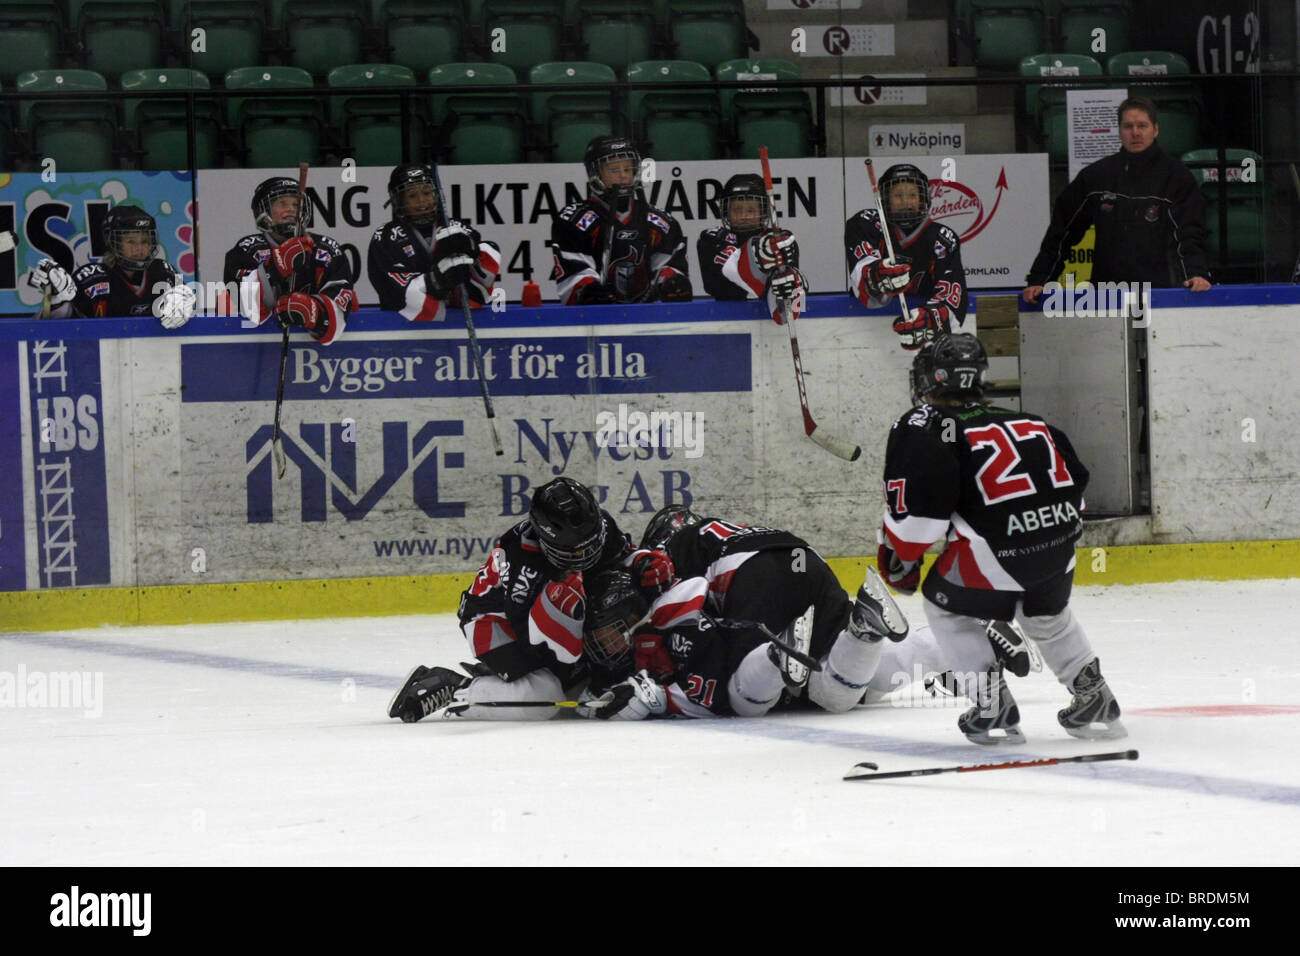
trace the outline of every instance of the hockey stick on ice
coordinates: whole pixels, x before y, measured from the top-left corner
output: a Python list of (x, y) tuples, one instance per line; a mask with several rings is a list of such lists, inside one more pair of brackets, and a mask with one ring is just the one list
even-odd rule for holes
[[(479, 701), (475, 702), (465, 701), (451, 703), (431, 713), (431, 717), (438, 719), (458, 716), (471, 707), (530, 707), (575, 708), (579, 706), (579, 701), (567, 700), (563, 701)], [(596, 707), (604, 706), (594, 701), (589, 701), (587, 706)]]
[[(458, 288), (465, 323), (476, 370), (478, 376), (495, 455), (502, 456), (503, 450), (495, 422), (495, 414), (484, 369), (483, 355), (477, 339), (469, 301), (467, 285), (462, 284)], [(448, 223), (448, 216), (436, 161), (433, 165), (434, 182), (438, 209), (438, 216), (443, 227)], [(474, 262), (478, 261), (479, 249), (473, 249)]]
[[(282, 479), (286, 472), (287, 463), (281, 440), (281, 422), (289, 348), (289, 325), (283, 327), (276, 403), (275, 407), (272, 446), (277, 478)], [(295, 236), (302, 237), (304, 230), (304, 210), (306, 182), (308, 173), (308, 163), (299, 163), (299, 176), (297, 196), (298, 201), (297, 216), (295, 224)], [(291, 295), (296, 290), (296, 270), (289, 278), (288, 290)]]
[[(1024, 768), (1048, 766), (1069, 763), (1086, 763), (1116, 760), (1138, 760), (1139, 754), (1137, 750), (1124, 751), (1027, 761), (1014, 761), (992, 764), (972, 764), (941, 768), (930, 768), (914, 770), (879, 773), (851, 774), (842, 778), (846, 781), (862, 781), (934, 775), (951, 772), (962, 773), (990, 770)], [(861, 767), (874, 772), (877, 768), (877, 764), (869, 762), (863, 762), (855, 765), (854, 769)]]
[[(861, 451), (860, 447), (848, 441), (830, 435), (819, 428), (812, 415), (808, 404), (805, 379), (792, 315), (787, 300), (781, 299), (778, 303), (790, 340), (798, 390), (804, 421), (806, 435), (827, 451), (845, 460), (854, 461), (860, 457)], [(772, 196), (773, 190), (771, 171), (766, 147), (760, 147), (760, 154), (765, 188), (774, 227), (777, 221), (776, 206)]]
[[(872, 161), (869, 157), (864, 160), (871, 184), (872, 192), (879, 214), (889, 263), (893, 264), (895, 260), (895, 254), (893, 249), (891, 233), (886, 217), (885, 206), (881, 199)], [(898, 296), (904, 320), (909, 324), (914, 320), (904, 292)], [(928, 341), (933, 336), (925, 335), (924, 340)]]

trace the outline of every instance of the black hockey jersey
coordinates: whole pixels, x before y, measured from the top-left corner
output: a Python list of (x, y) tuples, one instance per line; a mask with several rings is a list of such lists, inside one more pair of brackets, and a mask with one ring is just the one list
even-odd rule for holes
[(648, 302), (657, 299), (659, 284), (673, 275), (689, 276), (685, 242), (678, 224), (669, 214), (638, 200), (626, 216), (620, 216), (599, 200), (590, 199), (566, 206), (553, 219), (552, 236), (555, 265), (552, 277), (557, 283), (559, 300), (565, 304), (576, 304), (579, 290), (584, 285), (600, 283), (611, 289), (621, 302)]
[(679, 530), (669, 540), (666, 547), (678, 578), (709, 576), (715, 585), (714, 592), (721, 598), (734, 571), (750, 557), (763, 550), (809, 548), (807, 542), (790, 532), (757, 526), (746, 526), (715, 518), (707, 518), (696, 524)]
[[(381, 309), (398, 312), (411, 321), (443, 321), (445, 317), (445, 302), (427, 293), (426, 277), (436, 257), (431, 237), (425, 237), (411, 231), (405, 224), (394, 220), (376, 230), (370, 241), (367, 254), (367, 270), (370, 281), (378, 294)], [(487, 302), (500, 271), (500, 253), (495, 244), (481, 240), (473, 276), (468, 285), (471, 307), (479, 307)], [(454, 308), (460, 308), (459, 290), (455, 290), (447, 300)]]
[(716, 300), (733, 301), (743, 300), (752, 296), (763, 297), (767, 279), (747, 252), (748, 243), (725, 225), (720, 225), (702, 232), (697, 239), (696, 250), (705, 292)]
[[(891, 236), (896, 257), (910, 259), (911, 281), (903, 294), (922, 297), (925, 305), (938, 311), (947, 319), (953, 332), (962, 331), (968, 304), (966, 282), (960, 256), (960, 242), (955, 232), (947, 226), (927, 220), (914, 234), (901, 238)], [(868, 308), (879, 308), (888, 304), (889, 299), (874, 299), (866, 288), (866, 270), (871, 263), (887, 257), (878, 210), (862, 210), (846, 222), (844, 239), (852, 293)]]
[[(280, 278), (273, 264), (268, 267), (272, 245), (266, 233), (258, 233), (241, 238), (226, 254), (223, 281), (227, 287), (236, 286), (239, 291), (239, 312), (259, 325), (272, 316), (276, 302), (290, 291), (288, 281)], [(292, 291), (316, 294), (324, 298), (332, 314), (328, 333), (318, 341), (329, 345), (342, 334), (348, 314), (357, 308), (350, 263), (337, 242), (329, 236), (309, 232), (315, 246), (315, 257), (300, 264)]]
[[(543, 592), (547, 582), (562, 580), (568, 575), (547, 561), (528, 518), (523, 520), (504, 533), (469, 587), (462, 593), (458, 613), (460, 625), (475, 658), (514, 642), (526, 646), (538, 667), (548, 667), (567, 686), (582, 655), (582, 615), (571, 616), (554, 607)], [(603, 567), (623, 566), (634, 550), (631, 539), (619, 529), (611, 516), (602, 510), (606, 533), (602, 556), (588, 574)]]
[(948, 542), (930, 572), (959, 587), (1016, 593), (1074, 568), (1074, 543), (1081, 534), (1084, 493), (1089, 475), (1065, 434), (1035, 415), (971, 403), (958, 409), (923, 405), (909, 411), (894, 424), (887, 444), (884, 477), (886, 505), (882, 526), (891, 546), (903, 561), (919, 561), (930, 544), (945, 536)]
[(81, 317), (86, 318), (153, 315), (153, 303), (165, 286), (175, 286), (180, 280), (179, 275), (165, 260), (155, 259), (150, 261), (141, 274), (141, 281), (137, 286), (121, 268), (108, 269), (101, 263), (90, 263), (78, 268), (71, 276), (77, 290), (74, 299), (52, 309), (51, 318)]

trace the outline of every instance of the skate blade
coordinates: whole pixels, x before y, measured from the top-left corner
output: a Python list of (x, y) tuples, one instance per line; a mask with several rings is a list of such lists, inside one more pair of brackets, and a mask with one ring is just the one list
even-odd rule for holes
[(983, 746), (1020, 745), (1026, 743), (1026, 739), (1023, 733), (1017, 726), (1013, 728), (999, 728), (1001, 735), (995, 735), (995, 731), (989, 731), (973, 734), (966, 734), (967, 739), (972, 742)]
[(1068, 734), (1079, 739), (1092, 740), (1109, 740), (1120, 739), (1128, 736), (1128, 731), (1118, 719), (1107, 723), (1096, 723), (1077, 728), (1065, 728)]
[(904, 641), (909, 631), (909, 624), (874, 568), (868, 566), (862, 589), (878, 605), (879, 610), (872, 608), (870, 616), (872, 625), (884, 636), (895, 642)]
[(388, 718), (397, 718), (401, 716), (401, 712), (398, 706), (399, 702), (416, 678), (417, 673), (426, 669), (424, 665), (417, 665), (407, 676), (391, 700), (387, 709)]

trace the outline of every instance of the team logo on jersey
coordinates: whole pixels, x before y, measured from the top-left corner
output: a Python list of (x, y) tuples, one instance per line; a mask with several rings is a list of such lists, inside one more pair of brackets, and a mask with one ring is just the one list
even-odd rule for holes
[(267, 248), (263, 248), (256, 251), (254, 255), (259, 264), (264, 264), (271, 256), (271, 251)]
[(617, 232), (616, 237), (619, 240), (630, 241), (636, 239), (638, 234), (635, 230), (621, 230)]
[(674, 632), (671, 637), (670, 644), (670, 651), (674, 656), (683, 657), (689, 656), (693, 648), (693, 642), (679, 632)]
[(320, 262), (328, 264), (331, 257), (329, 251), (323, 248), (318, 248), (315, 254), (315, 258)]
[(934, 247), (934, 255), (936, 259), (946, 257), (946, 246), (940, 241), (936, 240)]
[(409, 257), (414, 255), (414, 250), (412, 245), (408, 244), (403, 246), (402, 250), (405, 255)]
[(647, 212), (647, 220), (653, 225), (664, 232), (669, 232), (669, 225), (663, 218), (652, 212)]
[[(516, 604), (529, 604), (534, 587), (534, 583), (540, 576), (539, 570), (525, 566), (520, 569), (519, 577), (511, 587), (510, 597)], [(508, 576), (508, 562), (502, 562), (504, 568), (502, 572), (503, 576)]]
[(578, 229), (585, 231), (591, 228), (597, 221), (597, 214), (593, 211), (588, 210), (578, 220), (576, 224)]
[(1159, 217), (1159, 206), (1152, 204), (1145, 212), (1144, 217), (1147, 221), (1153, 223), (1157, 221)]
[(99, 282), (88, 287), (84, 293), (89, 297), (104, 296), (110, 294), (110, 284), (107, 282)]
[(401, 286), (405, 287), (415, 278), (415, 274), (395, 271), (389, 271), (388, 276)]

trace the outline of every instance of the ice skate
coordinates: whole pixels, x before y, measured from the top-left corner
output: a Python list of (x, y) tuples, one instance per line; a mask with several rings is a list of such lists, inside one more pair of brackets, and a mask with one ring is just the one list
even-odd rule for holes
[(1025, 738), (1018, 726), (1020, 718), (1018, 707), (1003, 678), (1001, 669), (994, 669), (983, 676), (973, 693), (968, 689), (967, 694), (975, 700), (975, 706), (958, 718), (958, 727), (970, 741), (981, 745), (1024, 744)]
[(401, 688), (391, 700), (388, 710), (389, 718), (400, 718), (404, 722), (415, 722), (452, 702), (455, 692), (469, 683), (471, 678), (444, 667), (433, 667), (417, 666), (408, 676)]
[(1039, 672), (1042, 668), (1041, 657), (1031, 643), (1026, 638), (1018, 625), (1011, 621), (989, 620), (986, 625), (985, 633), (999, 663), (1004, 669), (1021, 678), (1026, 677), (1030, 671)]
[[(808, 681), (810, 674), (808, 666), (787, 654), (778, 644), (772, 643), (769, 647), (769, 656), (781, 671), (784, 682), (789, 689), (796, 690), (803, 687)], [(805, 655), (809, 653), (813, 633), (814, 607), (811, 606), (779, 635), (780, 640)]]
[(896, 642), (901, 641), (908, 635), (909, 624), (874, 568), (869, 566), (866, 571), (864, 583), (859, 588), (849, 621), (849, 629), (854, 636), (866, 641), (877, 641), (884, 637)]
[(1086, 664), (1073, 681), (1071, 687), (1073, 695), (1070, 705), (1058, 712), (1058, 721), (1071, 736), (1092, 740), (1119, 739), (1128, 735), (1119, 719), (1122, 710), (1100, 671), (1099, 660), (1095, 658)]

